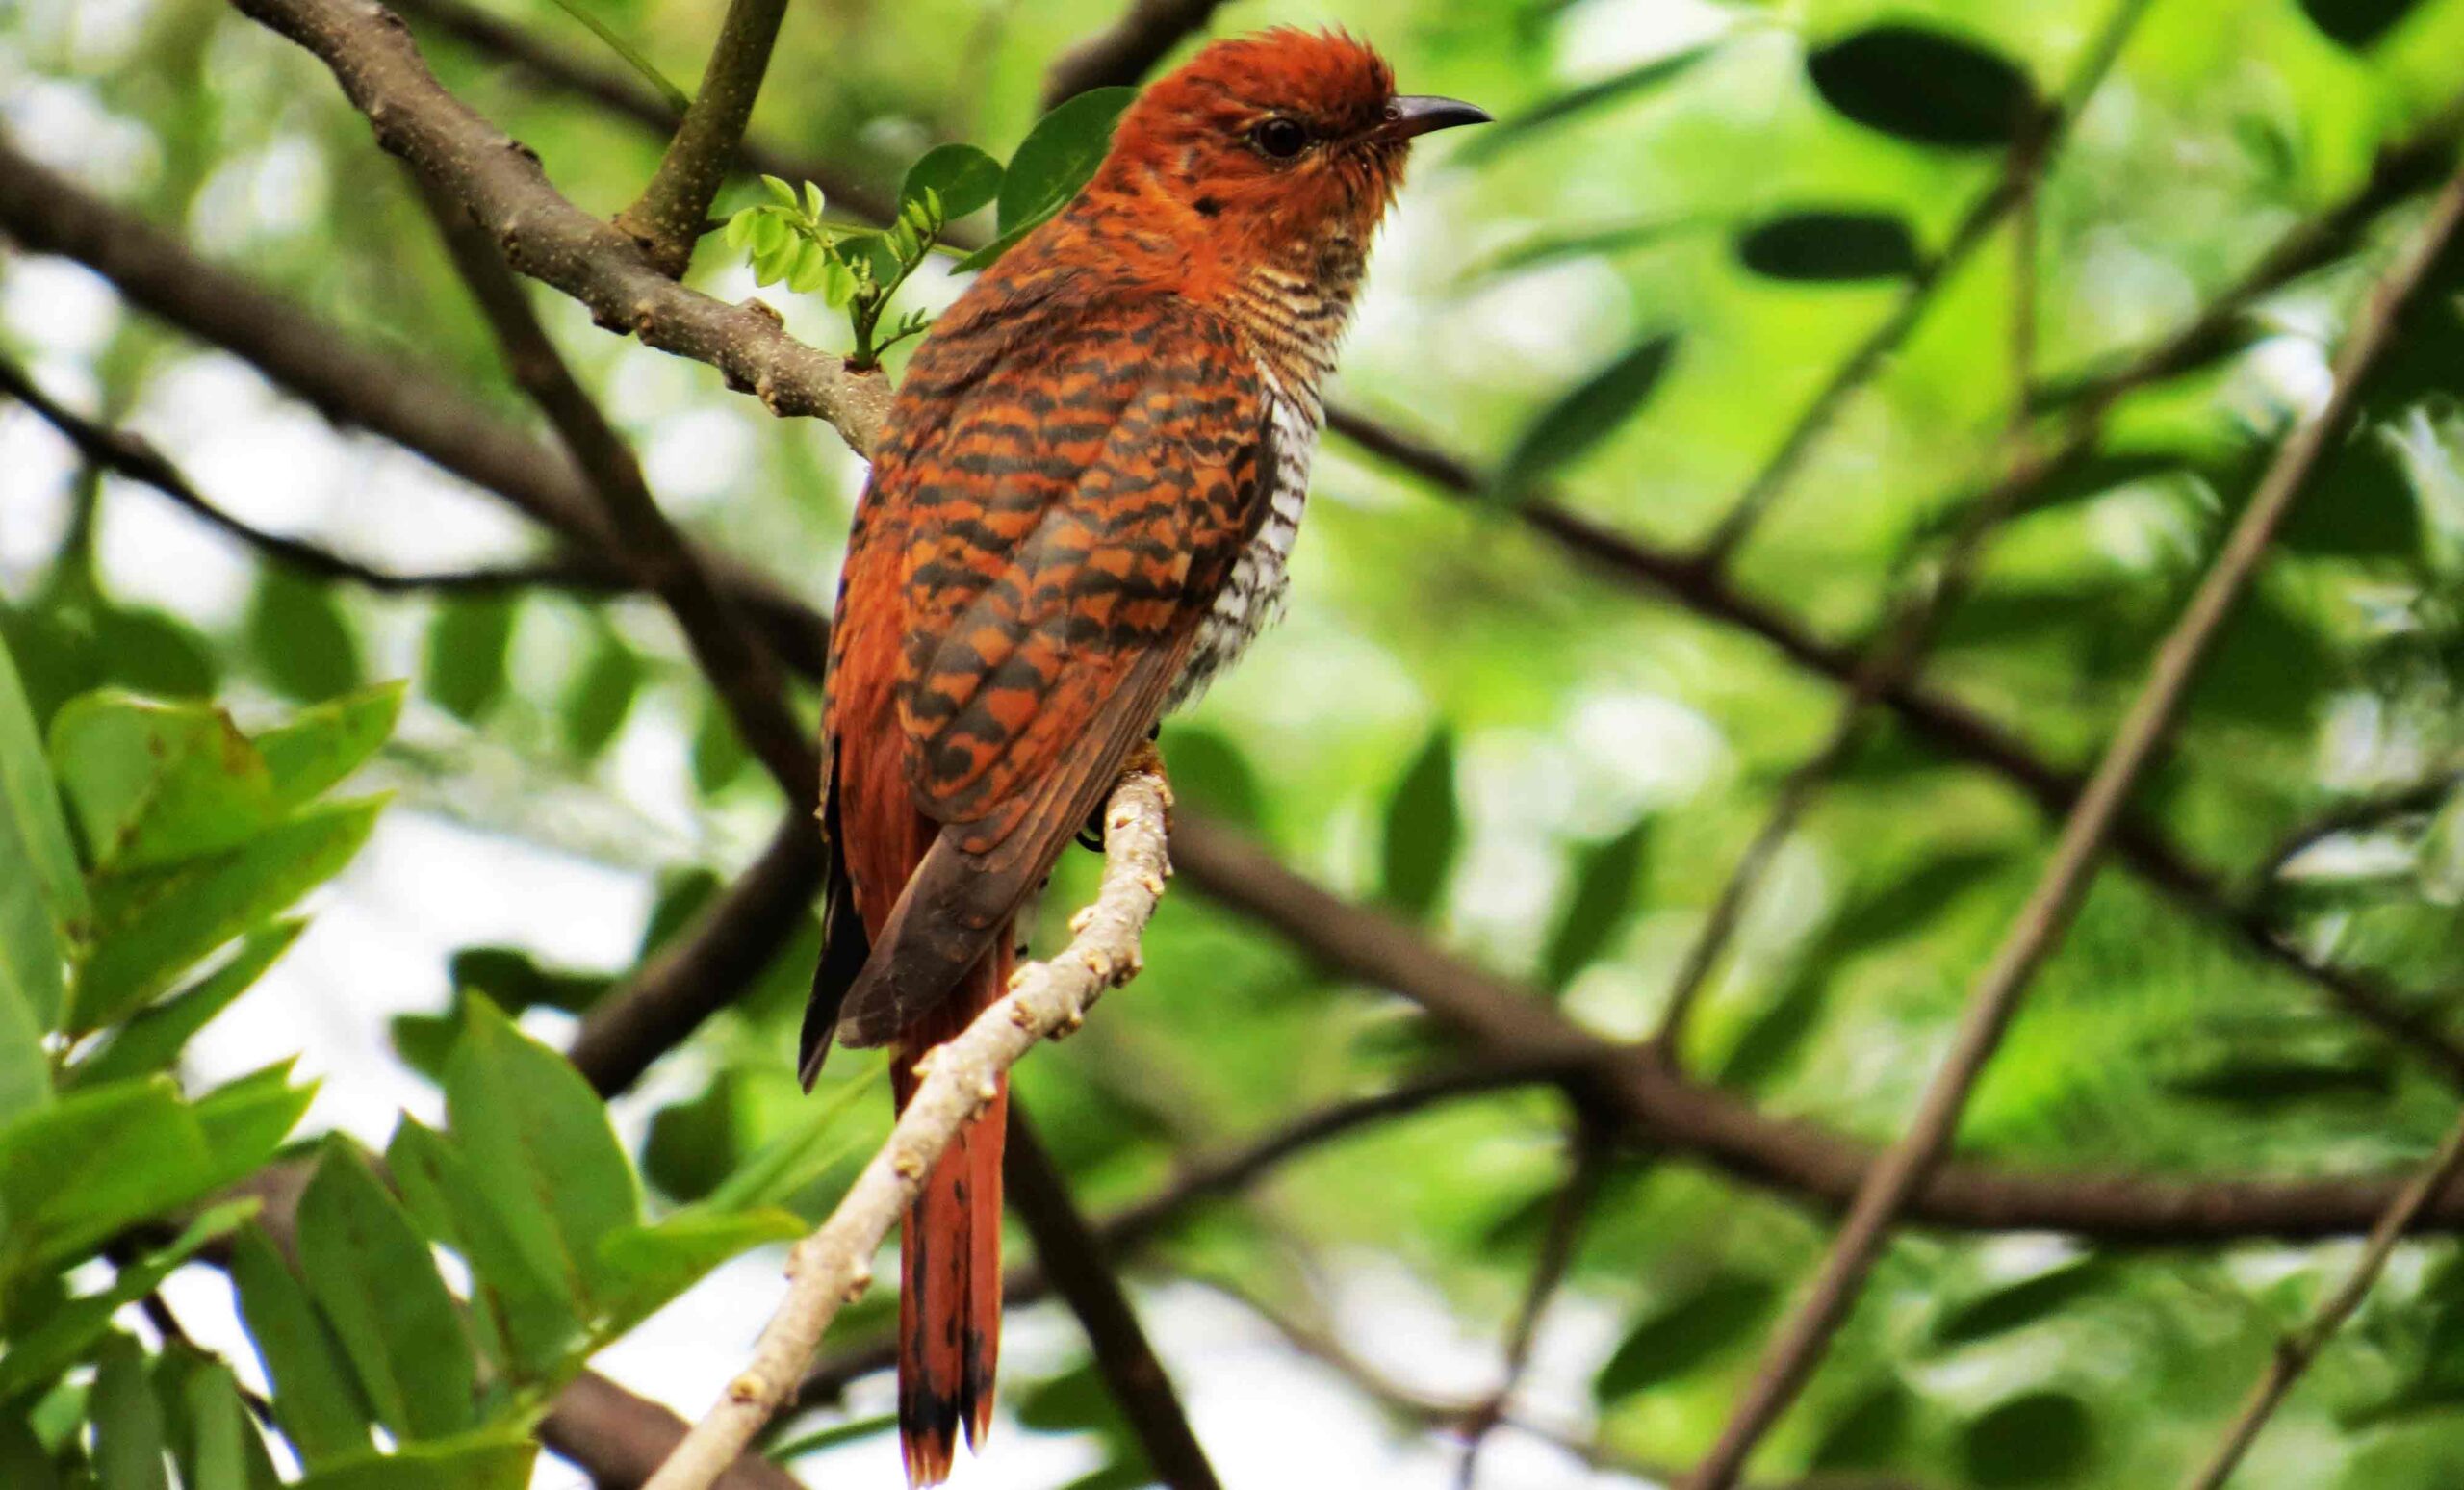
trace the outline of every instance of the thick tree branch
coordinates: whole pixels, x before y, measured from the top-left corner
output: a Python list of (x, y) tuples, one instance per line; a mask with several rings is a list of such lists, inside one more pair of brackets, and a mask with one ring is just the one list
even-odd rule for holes
[(1046, 76), (1042, 106), (1047, 110), (1075, 95), (1096, 88), (1136, 84), (1178, 43), (1203, 29), (1223, 0), (1130, 0), (1126, 10), (1111, 26), (1079, 43), (1055, 61)]
[(2290, 434), (2154, 659), (2147, 681), (2124, 718), (2064, 831), (2037, 886), (1969, 997), (1948, 1055), (1928, 1086), (1909, 1131), (1861, 1184), (1833, 1248), (1807, 1297), (1786, 1323), (1716, 1445), (1689, 1481), (1691, 1490), (1728, 1490), (1761, 1436), (1794, 1400), (1856, 1298), (1896, 1219), (1952, 1142), (1959, 1117), (2036, 971), (2065, 932), (2128, 796), (2176, 715), (2198, 668), (2262, 561), (2281, 522), (2358, 407), (2363, 383), (2395, 336), (2400, 316), (2447, 248), (2464, 213), (2464, 174), (2443, 191), (2425, 232), (2374, 289), (2335, 365), (2335, 388), (2323, 408)]
[(731, 0), (700, 88), (641, 196), (616, 217), (615, 225), (634, 238), (654, 267), (672, 279), (682, 277), (728, 168), (737, 150), (761, 86), (787, 0)]
[(706, 1019), (731, 1004), (810, 920), (810, 905), (820, 886), (823, 866), (821, 838), (808, 812), (790, 808), (760, 856), (708, 907), (685, 934), (645, 963), (623, 986), (601, 999), (587, 1012), (566, 1055), (603, 1096), (626, 1090), (661, 1055), (680, 1044)]
[(351, 102), (368, 118), (380, 146), (409, 162), (424, 181), (466, 206), (517, 270), (580, 301), (603, 328), (635, 334), (644, 344), (710, 364), (782, 414), (812, 414), (834, 424), (857, 451), (867, 450), (890, 394), (886, 377), (850, 372), (842, 360), (793, 340), (765, 307), (730, 305), (678, 285), (661, 273), (628, 235), (576, 208), (548, 181), (535, 155), (461, 103), (436, 83), (400, 18), (372, 0), (232, 0), (237, 9), (309, 50), (328, 66)]
[(1139, 939), (1164, 890), (1168, 793), (1160, 775), (1133, 771), (1114, 790), (1106, 817), (1106, 866), (1096, 901), (1075, 922), (1081, 928), (1068, 947), (1049, 963), (1025, 963), (1012, 979), (1010, 990), (955, 1039), (936, 1048), (919, 1067), (923, 1077), (883, 1147), (866, 1166), (823, 1226), (790, 1252), (788, 1294), (757, 1343), (752, 1361), (648, 1483), (647, 1490), (704, 1490), (745, 1448), (794, 1390), (833, 1317), (870, 1284), (872, 1254), (911, 1204), (932, 1166), (959, 1131), (996, 1092), (995, 1079), (1042, 1039), (1073, 1027), (1104, 990), (1126, 982), (1140, 970)]
[(1088, 1334), (1095, 1366), (1145, 1454), (1148, 1472), (1169, 1490), (1219, 1490), (1219, 1482), (1185, 1415), (1164, 1367), (1122, 1291), (1109, 1249), (1071, 1198), (1066, 1179), (1042, 1145), (1021, 1105), (1013, 1098), (1003, 1162), (1008, 1200), (1033, 1239), (1043, 1276), (1066, 1301)]
[(610, 523), (617, 560), (669, 608), (703, 672), (749, 749), (804, 816), (817, 802), (820, 767), (817, 746), (787, 705), (784, 680), (772, 654), (751, 632), (651, 494), (635, 453), (573, 373), (532, 311), (522, 285), (458, 204), (430, 189), (423, 193), (449, 252), (496, 337), (514, 379), (542, 410), (587, 478)]

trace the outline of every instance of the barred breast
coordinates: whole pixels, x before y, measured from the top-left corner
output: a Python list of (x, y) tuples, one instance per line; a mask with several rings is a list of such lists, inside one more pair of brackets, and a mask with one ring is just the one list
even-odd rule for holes
[(1168, 697), (1168, 711), (1196, 701), (1222, 671), (1234, 664), (1257, 635), (1282, 614), (1288, 583), (1287, 561), (1297, 533), (1306, 500), (1311, 460), (1320, 431), (1321, 410), (1313, 388), (1296, 393), (1286, 388), (1270, 370), (1261, 366), (1274, 457), (1266, 509), (1256, 534), (1235, 562), (1230, 576), (1199, 624), (1198, 634)]
[(1361, 276), (1363, 245), (1340, 232), (1316, 247), (1306, 263), (1296, 267), (1261, 266), (1226, 306), (1257, 359), (1274, 459), (1261, 525), (1200, 626), (1193, 650), (1168, 700), (1168, 711), (1194, 702), (1283, 610), (1288, 581), (1287, 564), (1305, 507), (1311, 464), (1323, 420), (1319, 386), (1331, 371)]

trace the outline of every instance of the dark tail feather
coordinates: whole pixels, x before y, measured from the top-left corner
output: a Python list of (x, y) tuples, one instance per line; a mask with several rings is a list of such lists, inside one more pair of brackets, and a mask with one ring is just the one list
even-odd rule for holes
[[(980, 1450), (989, 1433), (1002, 1302), (1001, 1235), (1003, 1213), (1001, 1171), (1009, 1091), (1005, 1075), (994, 1099), (961, 1133), (928, 1176), (903, 1228), (899, 1369), (901, 1438), (911, 1485), (935, 1485), (948, 1477), (962, 1423), (970, 1445)], [(955, 1036), (1004, 992), (1013, 964), (1007, 934), (944, 1003), (900, 1037), (893, 1074), (895, 1098), (903, 1110), (917, 1083), (912, 1069), (926, 1051)]]

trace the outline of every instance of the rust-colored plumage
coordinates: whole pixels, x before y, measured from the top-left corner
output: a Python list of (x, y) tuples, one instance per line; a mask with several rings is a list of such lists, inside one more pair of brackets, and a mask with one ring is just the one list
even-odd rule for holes
[[(842, 574), (825, 714), (824, 824), (832, 846), (825, 950), (807, 1015), (801, 1066), (808, 1083), (830, 1043), (897, 1043), (896, 1098), (908, 1100), (915, 1062), (1000, 995), (1013, 962), (1013, 920), (1165, 710), (1200, 691), (1277, 608), (1321, 414), (1317, 393), (1350, 308), (1371, 233), (1394, 195), (1411, 137), (1486, 116), (1450, 100), (1396, 97), (1386, 64), (1348, 36), (1281, 30), (1210, 46), (1134, 103), (1087, 191), (987, 271), (940, 321), (911, 361), (877, 451)], [(999, 1319), (1000, 1165), (1006, 1089), (929, 1174), (902, 1234), (901, 1422), (910, 1478), (922, 1485), (947, 1476), (961, 1423), (978, 1445), (988, 1427)]]

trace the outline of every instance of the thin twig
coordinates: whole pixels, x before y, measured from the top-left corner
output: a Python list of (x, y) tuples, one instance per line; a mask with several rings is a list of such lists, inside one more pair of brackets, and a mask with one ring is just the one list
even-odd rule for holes
[[(509, 503), (585, 552), (604, 552), (613, 535), (590, 487), (568, 455), (474, 399), (466, 390), (397, 349), (369, 346), (241, 274), (207, 261), (142, 218), (113, 206), (0, 140), (0, 230), (28, 251), (65, 255), (110, 281), (130, 303), (241, 359), (332, 421), (383, 435)], [(780, 655), (808, 676), (818, 676), (826, 652), (828, 621), (784, 586), (728, 555), (708, 554), (703, 560), (762, 627)]]
[(535, 587), (603, 594), (631, 587), (612, 566), (579, 555), (544, 562), (425, 573), (396, 573), (378, 569), (305, 541), (261, 528), (224, 510), (206, 498), (181, 470), (140, 435), (84, 418), (46, 395), (20, 366), (0, 357), (0, 395), (17, 400), (54, 428), (90, 465), (153, 489), (211, 526), (292, 570), (316, 578), (347, 582), (382, 593), (489, 593)]
[(2363, 1301), (2400, 1239), (2412, 1228), (2433, 1196), (2447, 1188), (2464, 1169), (2464, 1119), (2459, 1119), (2420, 1175), (2407, 1186), (2375, 1227), (2343, 1285), (2323, 1302), (2301, 1330), (2279, 1341), (2268, 1369), (2229, 1426), (2211, 1458), (2184, 1481), (2185, 1490), (2221, 1490), (2274, 1411), (2319, 1353)]
[(608, 518), (618, 560), (664, 603), (743, 741), (795, 806), (808, 810), (818, 798), (820, 764), (817, 745), (787, 706), (784, 680), (776, 660), (721, 593), (649, 489), (635, 453), (579, 382), (533, 313), (521, 283), (456, 202), (430, 188), (421, 192), (457, 270), (497, 339), (512, 377), (545, 414), (591, 485)]
[(1197, 1438), (1168, 1376), (1124, 1294), (1108, 1246), (1072, 1201), (1066, 1180), (1041, 1143), (1022, 1106), (1013, 1097), (1002, 1164), (1009, 1201), (1033, 1239), (1043, 1275), (1069, 1305), (1087, 1333), (1095, 1366), (1145, 1455), (1148, 1474), (1169, 1490), (1219, 1490), (1219, 1481)]
[(757, 98), (787, 0), (731, 0), (701, 85), (642, 195), (615, 218), (616, 227), (631, 235), (655, 268), (672, 279), (683, 275)]
[(1972, 992), (1947, 1057), (1930, 1082), (1909, 1131), (1863, 1183), (1810, 1295), (1788, 1320), (1714, 1448), (1688, 1482), (1692, 1490), (1723, 1490), (1733, 1484), (1749, 1453), (1808, 1379), (1861, 1289), (1895, 1218), (1951, 1143), (1958, 1118), (2038, 966), (2055, 945), (2092, 877), (2105, 839), (2188, 693), (2192, 679), (2263, 559), (2277, 528), (2335, 439), (2341, 437), (2359, 404), (2362, 383), (2395, 336), (2398, 321), (2464, 218), (2464, 174), (2451, 180), (2420, 239), (2380, 281), (2358, 316), (2335, 369), (2335, 389), (2323, 408), (2289, 435), (2152, 664), (2147, 681), (2124, 717), (2027, 903)]
[(1474, 1490), (1481, 1451), (1495, 1429), (1504, 1422), (1527, 1371), (1540, 1322), (1567, 1273), (1583, 1229), (1602, 1193), (1611, 1148), (1605, 1133), (1590, 1118), (1578, 1114), (1568, 1136), (1569, 1173), (1551, 1210), (1543, 1239), (1522, 1298), (1505, 1335), (1500, 1384), (1463, 1422), (1464, 1442), (1457, 1476), (1458, 1490)]
[(963, 1125), (997, 1092), (996, 1079), (1043, 1038), (1074, 1026), (1105, 989), (1124, 983), (1140, 969), (1139, 938), (1165, 888), (1168, 792), (1160, 775), (1133, 771), (1114, 789), (1106, 819), (1106, 864), (1099, 891), (1069, 946), (1050, 962), (1024, 964), (1013, 977), (1009, 991), (959, 1036), (931, 1052), (916, 1089), (888, 1137), (823, 1225), (790, 1252), (787, 1296), (762, 1331), (749, 1364), (649, 1482), (646, 1490), (705, 1490), (789, 1397), (837, 1309), (870, 1285), (872, 1256), (893, 1224), (908, 1212), (933, 1164)]

